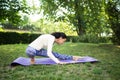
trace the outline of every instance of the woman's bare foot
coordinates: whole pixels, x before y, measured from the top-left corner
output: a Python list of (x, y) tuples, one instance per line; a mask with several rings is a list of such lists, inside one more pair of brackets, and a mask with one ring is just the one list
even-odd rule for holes
[(73, 60), (76, 61), (83, 58), (84, 57), (78, 56), (73, 56)]
[(34, 58), (31, 58), (30, 64), (35, 64), (35, 62)]

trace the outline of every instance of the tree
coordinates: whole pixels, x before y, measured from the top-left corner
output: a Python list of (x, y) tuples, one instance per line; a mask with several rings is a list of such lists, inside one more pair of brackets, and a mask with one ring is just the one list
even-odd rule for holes
[(60, 19), (65, 19), (72, 23), (76, 28), (76, 30), (78, 34), (78, 35), (82, 35), (86, 33), (93, 33), (97, 35), (102, 33), (100, 32), (104, 32), (104, 27), (108, 24), (104, 22), (108, 21), (107, 20), (107, 16), (105, 14), (105, 8), (104, 6), (105, 0), (40, 0), (41, 2), (41, 7), (44, 11), (44, 13), (46, 16), (47, 17), (55, 18)]
[(109, 17), (109, 22), (110, 26), (113, 31), (113, 35), (112, 39), (113, 43), (118, 44), (120, 45), (120, 34), (119, 36), (120, 32), (120, 1), (118, 0), (112, 0), (114, 1), (109, 1), (106, 7), (106, 11)]
[[(40, 19), (40, 20), (32, 24), (36, 25), (36, 27), (37, 29), (43, 33), (49, 33), (56, 32), (60, 32), (60, 31), (64, 32), (68, 35), (76, 35), (76, 32), (74, 31), (73, 26), (69, 24), (69, 22), (62, 21), (56, 22), (49, 20), (47, 20), (43, 18)], [(51, 27), (50, 28), (50, 26), (51, 26)], [(38, 29), (38, 28), (39, 28), (40, 29)]]
[(2, 22), (6, 20), (10, 22), (10, 23), (17, 24), (18, 24), (18, 21), (19, 23), (21, 19), (21, 15), (19, 15), (20, 10), (22, 12), (28, 13), (28, 7), (26, 5), (26, 0), (0, 0), (0, 22)]

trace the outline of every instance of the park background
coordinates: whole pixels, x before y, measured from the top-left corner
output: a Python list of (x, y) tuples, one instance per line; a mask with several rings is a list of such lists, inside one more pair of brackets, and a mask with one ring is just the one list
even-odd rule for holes
[[(27, 80), (36, 80), (40, 79), (45, 80), (67, 80), (65, 79), (74, 80), (119, 80), (120, 71), (119, 67), (120, 67), (119, 59), (120, 55), (120, 35), (119, 37), (120, 31), (120, 1), (118, 0), (1, 0), (0, 3), (0, 72), (3, 74), (0, 74), (0, 79), (3, 80)], [(11, 69), (8, 67), (11, 62), (18, 57), (22, 56), (27, 57), (25, 54), (25, 50), (28, 44), (40, 35), (43, 34), (49, 34), (57, 31), (64, 32), (68, 35), (66, 43), (60, 47), (57, 45), (54, 46), (54, 51), (73, 55), (90, 56), (97, 58), (100, 62), (101, 63), (94, 64), (88, 63), (84, 64), (80, 64), (60, 65), (56, 65), (50, 66), (42, 65), (26, 67), (21, 66), (14, 68), (16, 69)]]

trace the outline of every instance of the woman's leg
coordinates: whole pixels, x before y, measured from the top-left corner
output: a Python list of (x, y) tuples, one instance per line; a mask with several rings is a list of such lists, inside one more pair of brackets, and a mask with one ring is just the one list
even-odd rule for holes
[[(48, 57), (47, 52), (48, 51), (44, 49), (38, 50), (33, 49), (35, 48), (29, 47), (26, 49), (26, 53), (31, 59), (31, 64), (34, 64), (35, 60), (34, 61), (34, 56), (39, 56)], [(56, 52), (52, 52), (55, 57), (61, 60), (77, 60), (81, 58), (84, 58), (79, 56), (74, 56), (62, 54)]]
[(26, 50), (26, 54), (29, 55), (27, 56), (31, 58), (31, 62), (29, 63), (34, 64), (35, 62), (34, 58), (36, 51), (36, 50), (31, 47), (28, 47)]
[(31, 47), (27, 47), (26, 51), (26, 55), (27, 53), (28, 57), (33, 58), (35, 55), (36, 54), (36, 50), (35, 49)]
[[(52, 52), (55, 57), (61, 60), (72, 60), (73, 58), (73, 56), (62, 54), (56, 52)], [(39, 56), (48, 57), (47, 52), (48, 51), (44, 49), (40, 49), (42, 50), (36, 52), (36, 56)]]
[(55, 57), (61, 60), (73, 60), (73, 56), (64, 54), (61, 54), (56, 52), (52, 52)]

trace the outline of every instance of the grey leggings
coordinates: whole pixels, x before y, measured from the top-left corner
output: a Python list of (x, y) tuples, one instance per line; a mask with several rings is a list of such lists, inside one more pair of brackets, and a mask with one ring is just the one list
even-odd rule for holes
[[(39, 56), (48, 57), (47, 52), (47, 51), (48, 50), (44, 49), (37, 50), (29, 46), (28, 46), (26, 50), (26, 54), (31, 58), (35, 56)], [(70, 55), (60, 54), (56, 52), (52, 52), (55, 57), (62, 60), (72, 60), (73, 58), (74, 57)]]

